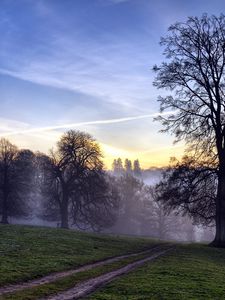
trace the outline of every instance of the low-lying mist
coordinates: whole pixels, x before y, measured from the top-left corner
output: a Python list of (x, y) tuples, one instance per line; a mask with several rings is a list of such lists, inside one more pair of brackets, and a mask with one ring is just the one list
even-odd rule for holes
[[(140, 176), (136, 177), (132, 174), (127, 174), (125, 171), (119, 175), (110, 171), (110, 175), (114, 176), (120, 191), (120, 200), (114, 224), (110, 227), (105, 228), (103, 227), (97, 232), (117, 234), (152, 237), (164, 240), (172, 240), (189, 242), (200, 241), (211, 241), (214, 236), (214, 228), (197, 225), (193, 225), (192, 221), (190, 217), (177, 214), (173, 211), (169, 213), (165, 211), (162, 205), (154, 200), (154, 186), (161, 180), (163, 169), (150, 169), (141, 171)], [(56, 227), (60, 228), (60, 220), (59, 216), (52, 219), (45, 215), (43, 217), (44, 205), (47, 199), (41, 199), (39, 195), (33, 195), (29, 202), (30, 208), (30, 216), (17, 218), (11, 216), (8, 221), (13, 224), (19, 224), (37, 226)], [(91, 226), (75, 225), (71, 218), (70, 223), (71, 229), (90, 231), (95, 231)]]
[(213, 240), (213, 228), (200, 226), (199, 222), (193, 223), (194, 218), (189, 214), (179, 210), (179, 206), (166, 205), (167, 196), (165, 192), (162, 200), (162, 179), (165, 173), (164, 169), (156, 168), (142, 170), (138, 159), (132, 162), (128, 158), (124, 162), (119, 158), (114, 160), (111, 171), (104, 171), (100, 149), (96, 141), (88, 134), (77, 131), (69, 131), (63, 135), (57, 145), (57, 149), (50, 152), (50, 156), (40, 153), (34, 153), (29, 150), (20, 150), (5, 139), (0, 139), (0, 180), (1, 184), (0, 193), (0, 212), (2, 223), (26, 224), (30, 225), (58, 227), (106, 233), (145, 236), (166, 240), (190, 241)]

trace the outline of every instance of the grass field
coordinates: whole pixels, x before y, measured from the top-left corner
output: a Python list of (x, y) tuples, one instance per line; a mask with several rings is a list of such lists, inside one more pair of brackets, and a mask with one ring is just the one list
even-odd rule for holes
[(220, 300), (225, 299), (225, 249), (216, 249), (201, 245), (191, 245), (177, 246), (175, 251), (150, 263), (115, 281), (100, 290), (85, 300), (88, 300), (145, 300), (143, 299), (166, 300), (201, 299)]
[(70, 230), (55, 229), (39, 227), (8, 225), (0, 225), (0, 286), (17, 282), (24, 281), (46, 275), (52, 272), (70, 269), (87, 263), (114, 256), (138, 251), (146, 249), (157, 241), (147, 239), (143, 239), (120, 237), (82, 233)]
[[(108, 257), (140, 251), (148, 248), (158, 242), (149, 239), (90, 234), (67, 230), (36, 227), (8, 225), (0, 225), (0, 286), (43, 276), (55, 271), (60, 271), (72, 268)], [(160, 300), (207, 299), (218, 300), (225, 299), (225, 249), (217, 249), (198, 244), (184, 245), (176, 244), (174, 250), (152, 262), (116, 280), (89, 296), (86, 300), (138, 300), (151, 299)], [(0, 299), (12, 299), (29, 300), (38, 299), (44, 296), (73, 287), (77, 283), (115, 269), (141, 258), (143, 254), (138, 257), (128, 258), (122, 261), (113, 263), (63, 278), (54, 282), (5, 296)]]
[(143, 258), (147, 257), (147, 254), (142, 254), (137, 256), (124, 259), (121, 261), (119, 261), (102, 266), (100, 266), (90, 270), (81, 272), (73, 275), (68, 276), (50, 283), (31, 288), (25, 289), (25, 290), (12, 293), (0, 297), (1, 300), (33, 300), (42, 299), (53, 294), (64, 291), (73, 287), (81, 282), (103, 274), (117, 269), (122, 267), (130, 263), (134, 262)]

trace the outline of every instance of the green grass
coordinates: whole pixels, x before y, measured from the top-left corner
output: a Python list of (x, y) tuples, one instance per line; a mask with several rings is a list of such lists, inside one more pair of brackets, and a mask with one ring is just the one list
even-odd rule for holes
[(146, 299), (165, 300), (202, 299), (218, 300), (225, 299), (225, 249), (216, 249), (201, 245), (187, 245), (185, 246), (177, 246), (174, 251), (136, 270), (131, 273), (116, 280), (86, 299), (91, 300), (142, 300)]
[(156, 242), (149, 239), (121, 237), (83, 233), (70, 230), (56, 229), (40, 227), (9, 225), (0, 225), (0, 286), (4, 285), (28, 280), (40, 277), (48, 274), (52, 272), (60, 271), (74, 268), (87, 263), (114, 256), (129, 253), (146, 249), (151, 245)]
[(150, 254), (142, 254), (137, 256), (124, 259), (107, 265), (94, 268), (94, 269), (82, 272), (60, 279), (48, 284), (41, 285), (37, 287), (26, 289), (22, 291), (16, 292), (11, 294), (7, 294), (1, 297), (0, 298), (2, 300), (32, 300), (44, 298), (51, 295), (68, 289), (73, 287), (77, 284), (81, 282), (101, 275), (120, 268), (128, 264), (144, 258)]
[[(133, 238), (91, 234), (65, 230), (36, 227), (8, 225), (0, 225), (0, 285), (17, 282), (39, 277), (56, 271), (60, 271), (77, 267), (81, 265), (117, 255), (143, 250), (158, 242), (142, 238)], [(225, 249), (218, 249), (196, 244), (190, 245), (176, 245), (175, 250), (156, 260), (114, 281), (87, 298), (89, 300), (138, 300), (151, 299), (160, 300), (207, 299), (218, 300), (225, 299)], [(69, 288), (82, 281), (110, 271), (143, 257), (141, 255), (90, 270), (66, 277), (55, 282), (2, 297), (1, 299), (9, 300), (34, 300)]]

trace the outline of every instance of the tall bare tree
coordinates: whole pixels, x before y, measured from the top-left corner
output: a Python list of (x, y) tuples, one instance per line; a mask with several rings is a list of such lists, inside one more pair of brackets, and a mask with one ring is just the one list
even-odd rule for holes
[(12, 144), (4, 138), (0, 140), (0, 213), (2, 217), (1, 223), (8, 223), (8, 216), (23, 216), (27, 214), (28, 208), (28, 203), (30, 192), (31, 194), (33, 180), (32, 173), (33, 175), (33, 170), (34, 154), (29, 150), (18, 150), (16, 146)]
[(65, 133), (61, 138), (57, 144), (57, 148), (55, 151), (51, 151), (50, 160), (44, 164), (45, 168), (45, 195), (48, 195), (49, 201), (55, 204), (58, 206), (61, 219), (61, 228), (69, 228), (69, 209), (72, 205), (72, 200), (75, 196), (80, 197), (80, 192), (83, 188), (85, 181), (89, 178), (88, 174), (96, 172), (96, 174), (102, 170), (103, 164), (101, 158), (102, 157), (100, 149), (97, 143), (89, 134), (72, 130)]
[(193, 17), (188, 18), (186, 22), (182, 23), (177, 23), (169, 27), (169, 35), (162, 39), (161, 43), (165, 48), (164, 53), (167, 59), (167, 61), (158, 66), (153, 67), (157, 74), (154, 84), (159, 88), (165, 89), (171, 91), (170, 95), (159, 98), (162, 112), (164, 109), (175, 110), (168, 118), (160, 117), (165, 129), (173, 132), (178, 140), (185, 140), (199, 158), (210, 157), (212, 164), (217, 164), (217, 186), (216, 209), (216, 234), (213, 245), (221, 247), (225, 247), (225, 67), (225, 15), (218, 16), (220, 17), (203, 15), (201, 18)]

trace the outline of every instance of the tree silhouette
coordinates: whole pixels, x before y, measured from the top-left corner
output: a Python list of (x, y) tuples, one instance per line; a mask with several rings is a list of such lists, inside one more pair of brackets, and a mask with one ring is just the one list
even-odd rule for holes
[(160, 183), (156, 185), (155, 192), (157, 201), (162, 202), (167, 212), (174, 211), (183, 214), (188, 214), (193, 219), (195, 223), (207, 226), (215, 224), (216, 198), (216, 184), (217, 180), (216, 169), (210, 168), (204, 163), (202, 164), (194, 158), (186, 156), (181, 161), (173, 160), (171, 165), (163, 174), (163, 178)]
[[(93, 181), (102, 172), (103, 164), (101, 160), (101, 152), (97, 143), (89, 134), (72, 130), (65, 133), (61, 138), (57, 144), (57, 148), (55, 151), (51, 151), (50, 160), (44, 164), (45, 168), (44, 173), (45, 177), (44, 181), (45, 185), (44, 192), (48, 199), (48, 205), (51, 207), (57, 208), (60, 215), (62, 228), (69, 228), (69, 215), (72, 205), (78, 207), (78, 203), (80, 203), (81, 196), (84, 196), (84, 190), (87, 189), (87, 182), (91, 182), (91, 177)], [(94, 201), (94, 197), (91, 197), (92, 201), (90, 205), (95, 205)], [(86, 193), (86, 200), (88, 195), (91, 195)]]
[(112, 166), (112, 167), (114, 174), (119, 176), (123, 174), (124, 172), (123, 163), (121, 158), (117, 158), (119, 159), (114, 159)]
[(138, 159), (136, 159), (135, 161), (134, 159), (133, 166), (134, 175), (138, 177), (141, 177), (141, 169), (140, 164)]
[(159, 117), (167, 131), (172, 131), (175, 135), (177, 140), (185, 140), (188, 145), (197, 158), (211, 158), (210, 163), (217, 164), (217, 186), (216, 209), (216, 235), (213, 244), (216, 246), (225, 247), (225, 97), (225, 87), (224, 83), (225, 77), (225, 15), (218, 16), (220, 17), (203, 15), (201, 18), (191, 17), (184, 23), (177, 23), (169, 27), (169, 34), (161, 40), (161, 44), (165, 47), (164, 53), (168, 61), (154, 67), (157, 74), (154, 83), (156, 87), (172, 91), (170, 95), (158, 98), (163, 112), (165, 109), (174, 110), (166, 119), (164, 116)]
[(16, 146), (12, 144), (4, 138), (0, 140), (0, 212), (2, 216), (1, 223), (8, 223), (8, 217), (13, 216), (17, 217), (26, 215), (28, 211), (28, 202), (31, 191), (32, 193), (33, 183), (34, 159), (34, 154), (29, 150), (18, 150)]
[(120, 197), (117, 187), (115, 183), (115, 178), (106, 174), (103, 170), (99, 170), (86, 173), (86, 175), (79, 189), (76, 189), (71, 197), (71, 202), (72, 206), (71, 213), (73, 224), (82, 229), (91, 229), (95, 231), (99, 232), (103, 229), (110, 227), (115, 223)]
[(132, 173), (132, 165), (131, 160), (130, 160), (126, 158), (124, 163), (125, 171), (130, 174)]

